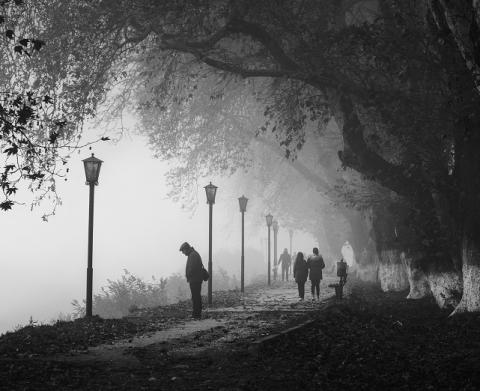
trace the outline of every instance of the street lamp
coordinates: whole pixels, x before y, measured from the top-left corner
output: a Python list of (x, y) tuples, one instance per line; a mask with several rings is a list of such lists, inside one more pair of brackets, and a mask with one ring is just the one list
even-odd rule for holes
[(241, 251), (241, 291), (243, 294), (244, 290), (244, 213), (246, 212), (246, 208), (248, 200), (243, 194), (239, 199), (238, 198), (239, 202), (240, 211), (242, 215), (242, 230)]
[(272, 224), (273, 218), (274, 217), (270, 214), (266, 215), (266, 222), (268, 229), (268, 285), (272, 284), (271, 283), (270, 273), (271, 263), (271, 255), (270, 236), (270, 228)]
[(293, 233), (294, 233), (293, 229), (289, 229), (290, 246), (290, 256), (292, 256), (292, 245)]
[(89, 185), (89, 214), (88, 237), (88, 256), (87, 277), (86, 300), (86, 317), (92, 317), (92, 292), (93, 270), (92, 264), (93, 246), (93, 229), (94, 207), (94, 187), (98, 185), (98, 181), (102, 160), (95, 158), (93, 152), (91, 156), (83, 160), (86, 179), (86, 184)]
[(213, 277), (212, 268), (212, 217), (213, 205), (215, 202), (216, 192), (218, 187), (213, 185), (210, 181), (210, 184), (204, 187), (206, 192), (207, 202), (209, 205), (209, 251), (208, 270), (210, 277), (208, 281), (208, 304), (212, 304), (212, 281)]
[(277, 236), (279, 227), (278, 222), (279, 221), (273, 221), (274, 241), (274, 279), (276, 282), (277, 278)]

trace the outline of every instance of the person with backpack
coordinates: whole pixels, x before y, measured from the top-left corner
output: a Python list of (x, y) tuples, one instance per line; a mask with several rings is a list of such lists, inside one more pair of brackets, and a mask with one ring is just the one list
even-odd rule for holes
[(303, 252), (298, 252), (296, 256), (295, 261), (293, 267), (293, 275), (298, 287), (299, 297), (300, 297), (300, 301), (304, 301), (305, 285), (308, 275), (308, 268), (307, 263), (304, 258)]
[(201, 319), (202, 304), (201, 291), (202, 282), (207, 278), (200, 255), (198, 253), (188, 242), (184, 242), (180, 247), (180, 251), (187, 256), (186, 269), (185, 275), (190, 287), (192, 299), (192, 305), (193, 309), (192, 314), (192, 318), (197, 319)]
[(319, 253), (318, 247), (313, 248), (313, 255), (309, 257), (307, 261), (307, 265), (309, 270), (309, 276), (311, 283), (312, 301), (314, 301), (316, 295), (317, 300), (319, 300), (320, 290), (320, 282), (322, 279), (322, 271), (324, 267), (325, 269), (325, 264), (323, 258)]

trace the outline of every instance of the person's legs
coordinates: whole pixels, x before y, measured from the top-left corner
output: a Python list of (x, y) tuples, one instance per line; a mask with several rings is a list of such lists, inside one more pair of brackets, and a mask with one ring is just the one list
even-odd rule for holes
[(201, 295), (201, 286), (202, 282), (200, 281), (198, 282), (192, 282), (191, 281), (190, 286), (192, 297), (192, 305), (193, 309), (192, 314), (193, 317), (201, 317), (202, 306)]
[(282, 265), (282, 281), (286, 280), (285, 279), (285, 269)]
[(320, 281), (318, 280), (313, 280), (311, 281), (312, 285), (312, 297), (314, 300), (315, 296), (318, 298), (319, 298), (319, 285)]
[(302, 300), (304, 299), (305, 289), (305, 281), (298, 283), (299, 295)]

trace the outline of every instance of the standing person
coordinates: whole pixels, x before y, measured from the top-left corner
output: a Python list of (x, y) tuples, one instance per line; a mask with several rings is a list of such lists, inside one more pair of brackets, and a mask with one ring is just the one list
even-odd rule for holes
[(346, 284), (347, 276), (348, 265), (342, 257), (338, 263), (337, 261), (337, 276), (341, 278), (340, 279), (339, 284), (343, 286), (344, 285)]
[(322, 279), (322, 270), (325, 266), (323, 258), (319, 253), (318, 247), (313, 249), (313, 255), (308, 259), (307, 263), (309, 270), (309, 277), (311, 281), (311, 285), (312, 301), (314, 301), (316, 296), (319, 301), (320, 287), (320, 282)]
[(291, 257), (288, 252), (287, 248), (285, 248), (279, 259), (279, 263), (281, 264), (282, 274), (282, 281), (286, 280), (285, 279), (285, 277), (287, 282), (288, 280), (288, 270), (291, 264)]
[(305, 285), (308, 275), (308, 268), (307, 263), (304, 258), (303, 252), (298, 252), (293, 266), (293, 275), (298, 287), (299, 296), (301, 301), (304, 301)]
[(201, 287), (203, 280), (203, 264), (200, 256), (196, 250), (185, 241), (180, 247), (180, 251), (187, 256), (186, 269), (185, 275), (190, 287), (192, 299), (192, 308), (193, 306), (192, 317), (195, 319), (200, 319), (201, 317), (202, 306), (201, 291)]

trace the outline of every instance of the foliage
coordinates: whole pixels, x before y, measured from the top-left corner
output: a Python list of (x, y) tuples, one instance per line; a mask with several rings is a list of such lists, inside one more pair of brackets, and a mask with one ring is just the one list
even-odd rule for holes
[[(46, 41), (36, 38), (27, 22), (28, 16), (22, 1), (0, 1), (0, 26), (3, 38), (0, 43), (0, 52), (2, 56), (2, 75), (0, 75), (0, 151), (3, 165), (0, 174), (0, 185), (2, 192), (0, 208), (5, 211), (11, 209), (14, 204), (17, 193), (24, 185), (34, 194), (33, 207), (46, 198), (51, 199), (53, 204), (53, 213), (60, 200), (56, 191), (56, 178), (66, 178), (68, 171), (67, 163), (73, 151), (79, 148), (80, 126), (74, 120), (71, 114), (64, 110), (63, 102), (59, 102), (52, 91), (38, 85), (38, 73), (31, 71), (32, 64), (40, 60), (40, 51), (45, 49)], [(44, 215), (42, 219), (47, 220), (48, 215)]]
[[(477, 197), (480, 187), (478, 150), (480, 146), (478, 104), (480, 10), (475, 1), (464, 1), (460, 5), (442, 1), (406, 2), (402, 0), (356, 0), (338, 3), (328, 0), (260, 1), (194, 1), (106, 0), (97, 2), (47, 0), (28, 4), (41, 22), (36, 26), (39, 36), (51, 43), (50, 52), (32, 67), (42, 75), (43, 84), (57, 90), (59, 84), (75, 92), (68, 104), (80, 116), (95, 112), (103, 102), (116, 113), (129, 106), (142, 117), (142, 129), (147, 132), (158, 155), (179, 163), (169, 180), (189, 195), (198, 175), (233, 172), (237, 167), (251, 167), (251, 132), (243, 131), (254, 123), (254, 134), (274, 134), (285, 155), (294, 158), (306, 147), (310, 125), (320, 141), (328, 121), (337, 123), (342, 140), (336, 152), (342, 168), (355, 171), (351, 179), (337, 173), (346, 183), (334, 183), (325, 172), (337, 170), (331, 160), (310, 166), (328, 186), (322, 188), (343, 193), (346, 204), (389, 211), (388, 230), (393, 231), (391, 224), (401, 223), (404, 236), (400, 241), (402, 246), (433, 254), (439, 249), (459, 267), (480, 249), (479, 236), (480, 208)], [(258, 109), (263, 117), (260, 125), (257, 120)], [(359, 183), (362, 191), (356, 192)]]
[[(151, 282), (146, 281), (142, 278), (130, 273), (128, 270), (124, 269), (123, 274), (118, 280), (107, 280), (108, 285), (101, 288), (101, 292), (93, 295), (93, 313), (104, 318), (120, 318), (128, 315), (137, 309), (163, 306), (185, 300), (190, 299), (190, 290), (184, 276), (177, 273), (165, 278), (156, 279), (153, 275)], [(221, 268), (215, 271), (215, 277), (214, 290), (218, 291), (238, 288), (239, 284), (235, 277), (230, 277), (226, 271)], [(76, 299), (72, 301), (73, 311), (73, 318), (79, 318), (85, 316), (85, 300), (81, 303)], [(204, 295), (205, 293), (207, 284), (203, 284)]]

